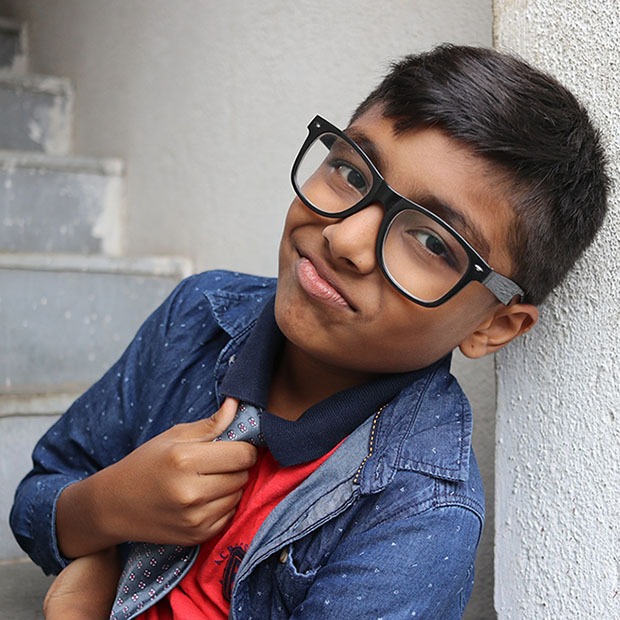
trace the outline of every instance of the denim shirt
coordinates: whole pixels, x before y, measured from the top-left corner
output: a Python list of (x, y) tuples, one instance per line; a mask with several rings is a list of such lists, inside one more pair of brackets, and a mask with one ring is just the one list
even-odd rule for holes
[[(473, 565), (484, 517), (482, 484), (471, 448), (472, 412), (445, 359), (429, 367), (421, 376), (346, 438), (332, 456), (272, 511), (259, 530), (237, 571), (229, 617), (239, 619), (344, 617), (460, 619), (473, 585)], [(230, 360), (234, 359), (276, 283), (272, 280), (224, 272), (212, 272), (188, 278), (148, 319), (119, 361), (50, 429), (34, 449), (34, 467), (18, 488), (10, 522), (18, 542), (47, 573), (60, 571), (69, 561), (60, 554), (55, 534), (55, 505), (63, 488), (121, 459), (131, 450), (175, 424), (200, 419), (215, 412), (221, 399), (219, 388)]]

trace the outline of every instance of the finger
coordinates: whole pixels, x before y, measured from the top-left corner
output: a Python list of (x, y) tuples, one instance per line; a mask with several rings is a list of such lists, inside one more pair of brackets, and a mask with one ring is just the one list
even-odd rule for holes
[(168, 462), (172, 469), (180, 472), (193, 473), (206, 476), (213, 474), (221, 474), (245, 471), (249, 469), (256, 463), (258, 452), (256, 446), (243, 442), (188, 442), (173, 445), (168, 452)]
[(243, 492), (238, 492), (212, 501), (206, 507), (199, 507), (189, 513), (187, 512), (181, 515), (175, 520), (174, 524), (163, 532), (143, 533), (150, 539), (155, 539), (162, 543), (190, 545), (199, 544), (210, 538), (218, 531), (225, 526), (235, 513)]
[(207, 533), (207, 540), (215, 536), (219, 533), (226, 528), (226, 527), (232, 520), (236, 511), (236, 506), (218, 520), (212, 524)]
[(247, 471), (206, 476), (201, 477), (200, 494), (199, 502), (204, 504), (222, 498), (242, 492), (248, 481), (249, 476)]
[(216, 516), (210, 515), (200, 526), (189, 531), (187, 530), (179, 533), (176, 537), (172, 537), (168, 544), (175, 544), (190, 545), (201, 544), (211, 539), (225, 528), (231, 521), (235, 514), (238, 506), (235, 504), (224, 512), (220, 513), (221, 516)]
[(190, 481), (184, 480), (178, 481), (164, 491), (171, 505), (181, 511), (186, 510), (192, 511), (196, 509), (200, 511), (205, 511), (209, 505), (218, 500), (242, 493), (248, 481), (248, 472), (236, 472), (234, 473), (209, 475), (205, 476), (196, 476)]
[(231, 516), (236, 510), (242, 497), (243, 493), (239, 491), (213, 501), (209, 504), (207, 515), (205, 520), (209, 523), (209, 527), (212, 528), (214, 524), (220, 522), (221, 520)]

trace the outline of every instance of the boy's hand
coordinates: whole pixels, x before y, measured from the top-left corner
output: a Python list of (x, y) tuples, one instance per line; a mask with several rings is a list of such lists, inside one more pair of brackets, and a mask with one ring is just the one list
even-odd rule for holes
[(115, 596), (117, 584), (121, 572), (118, 555), (116, 548), (112, 548), (76, 559), (64, 569), (54, 581), (48, 591), (43, 604), (44, 616), (47, 620), (108, 620)]
[(254, 446), (241, 442), (212, 442), (214, 438), (223, 432), (233, 419), (238, 405), (236, 400), (228, 398), (212, 418), (176, 426), (147, 442), (118, 462), (84, 480), (67, 487), (59, 498), (57, 510), (57, 530), (60, 547), (67, 557), (78, 557), (128, 540), (191, 545), (208, 540), (220, 531), (233, 515), (248, 478), (248, 469), (256, 463), (257, 451)]

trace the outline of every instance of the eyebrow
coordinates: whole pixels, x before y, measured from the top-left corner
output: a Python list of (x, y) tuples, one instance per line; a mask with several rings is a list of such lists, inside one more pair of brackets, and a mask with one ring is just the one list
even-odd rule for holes
[[(461, 211), (435, 196), (427, 194), (416, 200), (395, 192), (408, 200), (429, 210), (446, 222), (470, 243), (483, 258), (487, 261), (490, 254), (490, 245), (485, 236), (476, 224), (464, 215)], [(375, 143), (362, 132), (352, 126), (343, 131), (368, 157), (382, 175), (387, 167), (385, 161)]]
[(490, 253), (490, 245), (483, 233), (476, 225), (459, 210), (431, 195), (427, 195), (420, 198), (419, 204), (435, 214), (447, 223), (469, 242), (484, 259), (488, 260)]
[(366, 155), (380, 172), (383, 176), (383, 171), (387, 166), (380, 152), (374, 142), (363, 133), (355, 128), (349, 127), (344, 132)]

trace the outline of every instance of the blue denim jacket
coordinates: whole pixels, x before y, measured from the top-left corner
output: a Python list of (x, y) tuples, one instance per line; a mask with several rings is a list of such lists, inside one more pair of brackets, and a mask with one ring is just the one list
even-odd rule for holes
[[(451, 620), (460, 618), (473, 584), (473, 563), (483, 521), (483, 489), (471, 447), (471, 411), (467, 400), (451, 374), (447, 358), (430, 367), (426, 373), (352, 433), (323, 465), (274, 509), (257, 533), (237, 572), (229, 615), (235, 619), (326, 618), (415, 618)], [(179, 422), (192, 421), (212, 414), (218, 407), (220, 385), (230, 359), (235, 356), (275, 285), (273, 280), (222, 272), (209, 272), (184, 281), (142, 327), (122, 357), (103, 378), (84, 394), (39, 442), (34, 452), (34, 468), (18, 488), (10, 522), (19, 543), (46, 572), (57, 572), (68, 563), (59, 552), (55, 535), (55, 503), (64, 487), (116, 461), (143, 442)]]

